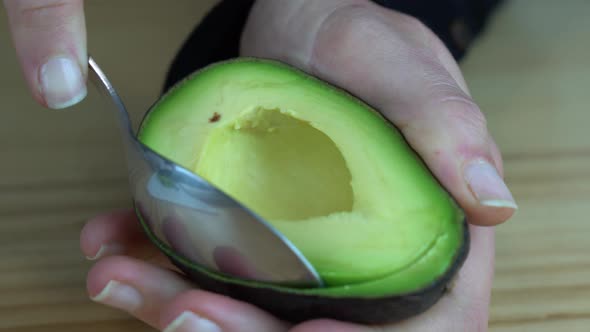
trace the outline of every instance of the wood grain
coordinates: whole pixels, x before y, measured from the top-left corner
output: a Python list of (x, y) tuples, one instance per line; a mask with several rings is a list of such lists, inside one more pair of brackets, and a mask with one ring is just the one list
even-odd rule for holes
[(493, 290), (490, 327), (490, 331), (590, 331), (590, 259), (587, 254), (590, 249), (590, 226), (588, 222), (590, 194), (590, 134), (588, 130), (590, 97), (590, 45), (587, 41), (590, 23), (586, 15), (590, 10), (590, 2), (581, 0), (560, 3), (548, 0), (534, 1), (508, 1), (495, 17), (486, 33), (462, 64), (462, 68), (474, 97), (486, 114), (490, 128), (504, 155), (507, 181), (520, 205), (519, 213), (508, 223), (497, 228), (496, 273)]
[[(519, 212), (510, 222), (497, 228), (497, 259), (490, 320), (490, 331), (590, 331), (590, 226), (588, 222), (590, 194), (590, 111), (590, 46), (588, 42), (590, 1), (572, 0), (567, 2), (512, 0), (505, 4), (462, 64), (462, 68), (475, 99), (485, 112), (492, 132), (504, 154), (506, 178), (520, 206)], [(80, 229), (86, 219), (102, 211), (129, 206), (122, 152), (113, 119), (92, 96), (71, 111), (47, 111), (35, 105), (26, 91), (6, 29), (0, 31), (2, 117), (0, 123), (0, 292), (0, 331), (23, 332), (82, 331), (125, 332), (153, 330), (123, 314), (93, 303), (86, 296), (85, 279), (89, 266), (79, 251), (78, 238)], [(214, 1), (181, 1), (129, 0), (116, 3), (89, 0), (86, 5), (91, 53), (107, 71), (137, 119), (158, 95), (166, 68), (183, 39)]]

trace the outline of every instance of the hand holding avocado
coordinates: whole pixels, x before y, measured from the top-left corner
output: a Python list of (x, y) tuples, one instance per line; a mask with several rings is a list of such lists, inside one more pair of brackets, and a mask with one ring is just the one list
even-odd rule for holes
[[(513, 198), (501, 179), (502, 163), (499, 151), (486, 130), (485, 119), (473, 101), (456, 63), (444, 46), (427, 28), (414, 19), (363, 0), (290, 1), (258, 0), (253, 9), (242, 38), (242, 55), (274, 59), (293, 65), (362, 99), (379, 111), (399, 128), (408, 142), (464, 210), (470, 223), (471, 242), (469, 256), (459, 273), (454, 287), (432, 308), (419, 316), (384, 327), (392, 331), (482, 331), (486, 325), (494, 255), (493, 228), (487, 227), (506, 221), (516, 208)], [(108, 214), (91, 220), (81, 234), (81, 248), (86, 255), (100, 260), (89, 273), (88, 290), (95, 300), (128, 312), (156, 328), (171, 331), (372, 331), (371, 327), (331, 320), (312, 320), (293, 326), (252, 305), (201, 290), (197, 290), (179, 274), (169, 271), (174, 269), (146, 239), (135, 216), (129, 211)], [(66, 107), (85, 95), (85, 88), (79, 88), (77, 72), (62, 58), (52, 58), (53, 54), (66, 54), (81, 64), (86, 42), (78, 34), (84, 30), (81, 2), (60, 2), (58, 6), (39, 7), (49, 1), (6, 1), (17, 47), (26, 76), (38, 101), (52, 108)], [(56, 39), (57, 43), (32, 43), (34, 27), (54, 22), (72, 24), (71, 29), (46, 29), (44, 37)], [(44, 79), (54, 80), (56, 88), (43, 89)], [(379, 198), (386, 203), (404, 198), (393, 196)], [(63, 19), (71, 14), (76, 19)], [(78, 45), (73, 48), (59, 45)]]

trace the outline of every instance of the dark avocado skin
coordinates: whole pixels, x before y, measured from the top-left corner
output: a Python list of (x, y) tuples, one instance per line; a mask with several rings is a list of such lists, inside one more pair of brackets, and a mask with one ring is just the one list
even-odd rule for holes
[[(195, 283), (199, 288), (234, 298), (254, 305), (274, 315), (280, 319), (294, 323), (302, 322), (313, 319), (326, 318), (363, 324), (381, 324), (398, 322), (419, 314), (430, 308), (449, 290), (448, 286), (466, 259), (469, 251), (470, 236), (466, 220), (463, 220), (463, 244), (458, 252), (453, 264), (444, 274), (429, 286), (417, 292), (374, 298), (344, 297), (341, 298), (283, 292), (277, 289), (261, 287), (252, 287), (229, 281), (217, 280), (198, 270), (185, 265), (177, 258), (163, 250), (164, 254)], [(136, 211), (144, 230), (151, 241), (162, 250), (164, 245), (151, 232), (141, 212), (141, 207), (136, 206)]]

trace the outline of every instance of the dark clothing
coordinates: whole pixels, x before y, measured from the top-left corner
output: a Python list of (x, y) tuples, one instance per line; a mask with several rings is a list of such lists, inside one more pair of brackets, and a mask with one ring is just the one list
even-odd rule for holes
[[(250, 10), (255, 0), (223, 0), (213, 8), (188, 37), (173, 61), (167, 76), (164, 91), (189, 74), (211, 63), (237, 57), (239, 53), (239, 40)], [(413, 16), (419, 19), (433, 31), (445, 44), (457, 61), (462, 58), (477, 35), (481, 33), (491, 13), (502, 0), (371, 0), (380, 5)]]

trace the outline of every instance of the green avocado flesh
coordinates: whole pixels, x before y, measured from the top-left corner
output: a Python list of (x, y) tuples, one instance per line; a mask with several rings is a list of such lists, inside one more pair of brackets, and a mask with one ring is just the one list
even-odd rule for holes
[[(259, 59), (241, 58), (211, 65), (189, 77), (161, 98), (144, 119), (138, 137), (145, 144), (164, 156), (195, 172), (267, 220), (288, 238), (314, 266), (327, 285), (321, 288), (298, 289), (271, 285), (266, 286), (291, 292), (332, 296), (379, 296), (412, 292), (429, 286), (451, 269), (464, 245), (464, 215), (447, 192), (443, 189), (393, 125), (368, 106), (341, 90), (281, 63)], [(260, 288), (260, 283), (249, 281), (234, 281)], [(209, 273), (213, 278), (225, 278)]]

